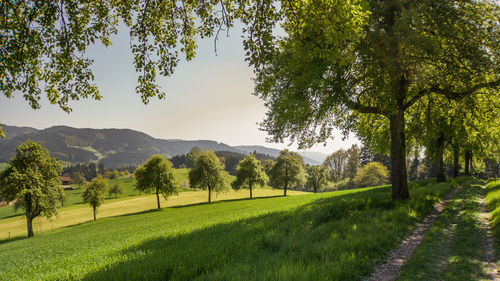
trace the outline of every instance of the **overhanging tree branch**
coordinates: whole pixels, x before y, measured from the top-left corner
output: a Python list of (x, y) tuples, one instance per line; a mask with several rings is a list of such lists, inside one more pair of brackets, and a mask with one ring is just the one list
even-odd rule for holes
[(483, 83), (478, 84), (464, 91), (459, 92), (441, 88), (437, 86), (432, 86), (428, 91), (443, 95), (450, 99), (454, 100), (458, 100), (462, 98), (472, 94), (477, 91), (481, 89), (488, 88), (498, 88), (500, 85), (500, 79), (494, 81)]

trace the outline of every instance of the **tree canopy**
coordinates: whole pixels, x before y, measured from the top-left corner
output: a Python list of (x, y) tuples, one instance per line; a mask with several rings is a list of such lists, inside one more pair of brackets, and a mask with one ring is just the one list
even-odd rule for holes
[[(276, 20), (255, 24), (253, 44), (248, 45), (250, 62), (256, 70), (256, 94), (265, 100), (268, 111), (263, 127), (277, 142), (289, 138), (304, 147), (327, 140), (335, 126), (347, 131), (356, 129), (355, 124), (360, 115), (369, 114), (381, 116), (388, 122), (392, 168), (392, 198), (396, 200), (409, 198), (406, 170), (406, 151), (405, 112), (423, 97), (432, 93), (442, 95), (450, 99), (458, 99), (475, 94), (484, 93), (484, 89), (496, 91), (500, 83), (499, 73), (500, 27), (498, 17), (499, 5), (490, 2), (469, 0), (457, 2), (444, 0), (420, 1), (403, 0), (391, 1), (374, 1), (312, 1), (299, 4), (295, 1), (275, 3), (263, 6), (261, 14), (270, 13)], [(280, 22), (287, 36), (276, 36), (269, 26)]]
[(263, 170), (262, 165), (260, 161), (256, 159), (255, 155), (251, 154), (240, 161), (236, 168), (236, 179), (230, 184), (234, 190), (238, 190), (242, 188), (248, 188), (250, 192), (250, 198), (252, 198), (252, 187), (257, 186), (265, 186), (269, 180), (266, 174)]
[(49, 218), (57, 213), (58, 202), (63, 198), (63, 192), (60, 174), (62, 170), (60, 163), (54, 158), (50, 156), (48, 151), (39, 143), (28, 141), (16, 147), (16, 154), (9, 163), (8, 167), (0, 175), (0, 198), (8, 202), (16, 200), (16, 206), (22, 207), (25, 211), (27, 222), (27, 227), (28, 237), (34, 236), (32, 224), (33, 219), (39, 216), (44, 216)]
[(121, 183), (117, 182), (113, 184), (109, 190), (109, 193), (110, 195), (113, 194), (115, 195), (115, 199), (116, 199), (118, 194), (120, 194), (124, 192), (124, 185)]
[(161, 155), (153, 155), (143, 165), (138, 167), (135, 171), (135, 177), (137, 182), (136, 189), (145, 192), (155, 191), (157, 200), (157, 208), (160, 209), (160, 203), (159, 194), (161, 193), (165, 199), (172, 195), (177, 194), (177, 187), (174, 178), (172, 164), (171, 162)]
[(310, 188), (316, 193), (324, 188), (325, 186), (328, 182), (327, 177), (328, 179), (328, 169), (323, 165), (319, 165), (315, 166), (311, 166), (307, 168), (307, 179), (306, 186)]
[(294, 152), (289, 151), (285, 149), (280, 152), (280, 156), (275, 160), (269, 175), (273, 187), (283, 187), (285, 197), (288, 188), (294, 185), (301, 185), (305, 183), (305, 178), (304, 165), (302, 157), (298, 154)]
[(376, 186), (388, 183), (389, 174), (388, 170), (384, 165), (379, 162), (370, 162), (361, 168), (356, 175), (354, 179), (354, 183), (358, 186), (361, 187)]
[(218, 193), (227, 190), (228, 186), (227, 181), (227, 172), (224, 171), (224, 167), (220, 160), (215, 153), (211, 150), (205, 150), (204, 152), (200, 153), (194, 167), (188, 172), (189, 182), (190, 186), (201, 189), (206, 190), (208, 189), (208, 202), (211, 202), (211, 195), (213, 192)]

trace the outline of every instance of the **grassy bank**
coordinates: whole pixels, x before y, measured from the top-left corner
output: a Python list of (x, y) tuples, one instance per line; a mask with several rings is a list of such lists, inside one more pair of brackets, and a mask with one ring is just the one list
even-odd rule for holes
[(412, 199), (395, 205), (391, 202), (390, 187), (383, 187), (309, 195), (231, 201), (165, 209), (133, 215), (110, 218), (48, 232), (33, 238), (0, 243), (0, 279), (13, 280), (145, 280), (232, 280), (359, 280), (372, 272), (428, 212), (432, 209), (433, 205), (452, 189), (452, 185), (445, 183), (411, 188)]
[[(487, 199), (488, 209), (490, 213), (490, 221), (495, 241), (494, 246), (495, 246), (495, 250), (497, 257), (500, 257), (500, 180), (495, 180), (497, 181), (492, 181), (488, 182), (486, 186), (487, 194), (486, 201)], [(497, 260), (497, 265), (500, 265), (500, 260)]]
[(449, 201), (444, 210), (440, 215), (406, 264), (403, 266), (399, 280), (484, 280), (488, 277), (482, 262), (485, 251), (485, 231), (480, 222), (480, 206), (479, 199), (483, 192), (480, 185), (470, 182), (463, 185), (462, 189)]

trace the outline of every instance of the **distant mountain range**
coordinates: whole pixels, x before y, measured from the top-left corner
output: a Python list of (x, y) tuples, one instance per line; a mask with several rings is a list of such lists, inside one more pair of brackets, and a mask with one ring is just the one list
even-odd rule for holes
[[(203, 150), (208, 149), (216, 151), (228, 151), (247, 154), (255, 151), (275, 157), (279, 156), (279, 150), (260, 146), (230, 146), (226, 144), (209, 140), (200, 140), (156, 139), (144, 133), (128, 129), (102, 129), (76, 128), (65, 126), (56, 126), (41, 130), (29, 127), (21, 127), (2, 125), (6, 138), (0, 140), (0, 162), (8, 162), (14, 154), (16, 147), (27, 140), (42, 142), (52, 155), (61, 160), (70, 163), (78, 163), (101, 162), (108, 167), (114, 167), (141, 164), (152, 155), (161, 154), (167, 157), (188, 153), (192, 147), (196, 146)], [(299, 152), (307, 164), (314, 165), (320, 164), (327, 155), (315, 152)]]

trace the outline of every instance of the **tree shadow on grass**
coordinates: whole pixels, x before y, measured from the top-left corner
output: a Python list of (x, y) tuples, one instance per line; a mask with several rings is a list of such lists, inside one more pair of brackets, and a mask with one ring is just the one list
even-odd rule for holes
[[(358, 280), (371, 273), (375, 266), (381, 263), (387, 255), (412, 228), (420, 217), (407, 210), (408, 206), (416, 200), (398, 204), (391, 203), (389, 189), (374, 189), (327, 198), (321, 198), (290, 211), (278, 212), (224, 224), (220, 224), (204, 229), (173, 237), (160, 237), (147, 240), (136, 246), (130, 247), (116, 254), (122, 258), (121, 262), (104, 266), (101, 270), (87, 274), (82, 280), (290, 280)], [(418, 200), (430, 200), (429, 207), (438, 199), (422, 195)]]
[(283, 197), (285, 197), (281, 195), (277, 195), (273, 196), (268, 196), (260, 197), (248, 198), (228, 199), (219, 200), (211, 202), (203, 202), (186, 204), (182, 205), (170, 206), (164, 209), (166, 209), (170, 208), (175, 209), (196, 206), (208, 205), (212, 205), (227, 202), (234, 202), (252, 200), (258, 200), (274, 198)]
[(18, 213), (14, 214), (1, 217), (0, 218), (1, 219), (5, 219), (15, 217), (17, 217), (25, 215), (24, 213)]
[(0, 240), (0, 245), (3, 244), (12, 242), (20, 240), (23, 240), (29, 238), (26, 236), (16, 236), (16, 237), (1, 239)]

